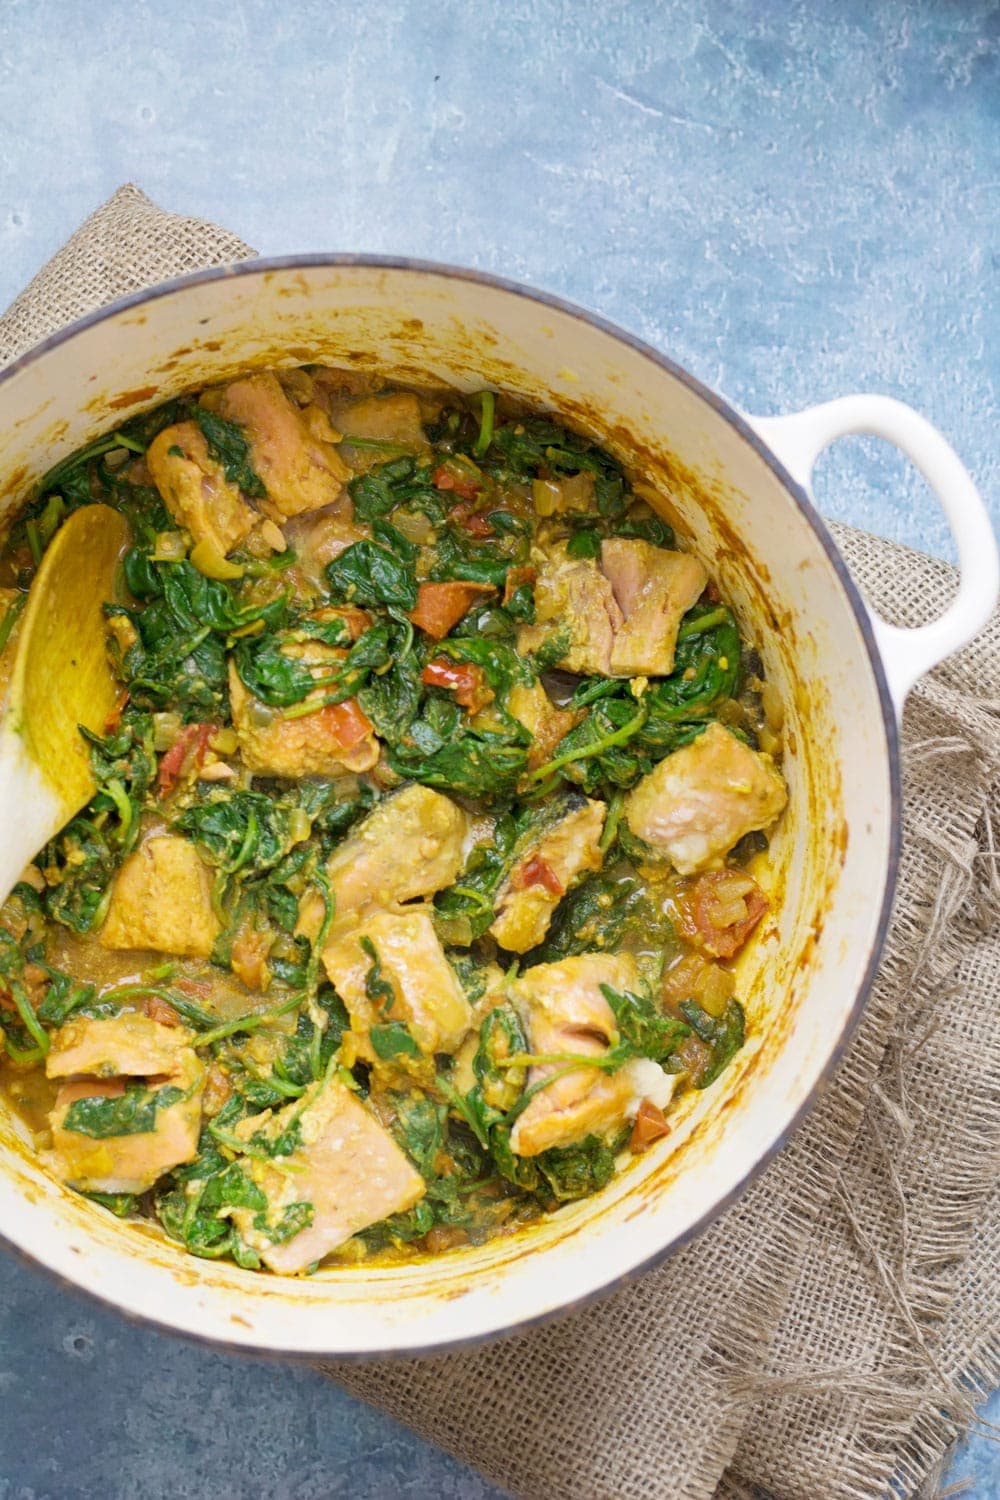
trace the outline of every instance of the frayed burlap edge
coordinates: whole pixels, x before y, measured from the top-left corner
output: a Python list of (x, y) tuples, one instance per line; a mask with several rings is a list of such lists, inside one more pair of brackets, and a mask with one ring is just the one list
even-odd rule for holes
[[(1000, 1216), (995, 1198), (1000, 1146), (1000, 1043), (995, 1022), (1000, 954), (996, 821), (1000, 798), (1000, 677), (996, 666), (1000, 629), (996, 618), (982, 638), (936, 672), (914, 695), (906, 715), (907, 814), (904, 865), (920, 859), (930, 877), (917, 907), (922, 922), (901, 947), (899, 908), (875, 997), (887, 979), (899, 997), (899, 1018), (871, 1091), (860, 1133), (817, 1234), (806, 1250), (763, 1374), (745, 1376), (739, 1394), (753, 1401), (753, 1414), (719, 1495), (738, 1494), (749, 1480), (780, 1496), (865, 1496), (884, 1493), (891, 1481), (907, 1494), (919, 1485), (961, 1428), (974, 1419), (974, 1401), (1000, 1379), (997, 1284)], [(943, 565), (882, 543), (875, 568), (867, 540), (843, 528), (837, 536), (856, 573), (883, 608), (893, 603), (911, 623), (929, 597), (935, 604), (953, 591), (954, 574)], [(838, 1285), (857, 1288), (851, 1303), (823, 1292), (839, 1274)], [(970, 802), (959, 794), (978, 787)]]
[(5, 365), (56, 329), (113, 300), (190, 271), (249, 258), (255, 253), (241, 239), (211, 223), (160, 210), (135, 184), (126, 184), (96, 210), (22, 291), (0, 319), (0, 366)]

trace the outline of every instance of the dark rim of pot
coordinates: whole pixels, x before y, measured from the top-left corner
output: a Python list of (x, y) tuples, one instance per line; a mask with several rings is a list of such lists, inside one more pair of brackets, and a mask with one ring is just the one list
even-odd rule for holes
[(592, 327), (625, 345), (689, 389), (730, 426), (775, 475), (815, 535), (843, 589), (864, 643), (878, 695), (889, 762), (890, 818), (887, 869), (877, 926), (854, 1001), (838, 1038), (808, 1095), (771, 1145), (728, 1193), (688, 1228), (637, 1265), (577, 1299), (520, 1321), (464, 1338), (446, 1339), (417, 1347), (328, 1354), (227, 1340), (178, 1328), (167, 1319), (133, 1311), (44, 1264), (0, 1233), (0, 1242), (28, 1264), (41, 1267), (62, 1284), (106, 1304), (133, 1323), (156, 1327), (201, 1345), (265, 1359), (355, 1362), (418, 1357), (471, 1347), (536, 1327), (594, 1303), (640, 1278), (698, 1236), (741, 1197), (804, 1122), (833, 1076), (860, 1021), (882, 957), (897, 882), (901, 835), (901, 772), (896, 714), (866, 603), (828, 529), (807, 493), (739, 411), (672, 359), (611, 321), (561, 297), (490, 273), (416, 258), (344, 253), (310, 253), (239, 261), (179, 276), (110, 302), (52, 333), (0, 371), (0, 385), (83, 331), (128, 310), (197, 285), (239, 277), (318, 268), (367, 268), (416, 273), (486, 286), (553, 310)]

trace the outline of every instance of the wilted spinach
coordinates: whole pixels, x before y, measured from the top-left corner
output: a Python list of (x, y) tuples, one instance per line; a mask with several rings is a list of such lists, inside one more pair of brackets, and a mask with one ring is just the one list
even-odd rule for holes
[(267, 491), (250, 458), (250, 446), (241, 427), (200, 405), (196, 405), (191, 414), (204, 435), (210, 456), (222, 466), (226, 479), (249, 497), (261, 499), (266, 497)]
[(529, 956), (532, 962), (553, 962), (565, 957), (596, 951), (616, 952), (627, 938), (632, 949), (646, 948), (659, 953), (668, 952), (674, 944), (673, 928), (660, 903), (654, 900), (645, 884), (634, 873), (624, 872), (609, 875), (602, 872), (588, 877), (563, 899), (556, 911), (543, 944)]
[(729, 999), (721, 1017), (717, 1018), (710, 1015), (693, 1000), (682, 1002), (679, 1008), (690, 1028), (699, 1039), (711, 1049), (708, 1061), (692, 1078), (695, 1087), (702, 1089), (713, 1083), (744, 1044), (746, 1032), (744, 1008), (734, 999)]
[(441, 495), (432, 485), (430, 466), (419, 466), (413, 458), (403, 456), (375, 466), (350, 481), (348, 488), (353, 504), (355, 519), (368, 522), (386, 518), (398, 507), (405, 506), (424, 513), (432, 520), (444, 521), (445, 508)]
[(111, 1097), (95, 1096), (76, 1099), (69, 1106), (61, 1122), (61, 1129), (96, 1139), (104, 1139), (153, 1132), (157, 1127), (157, 1118), (160, 1111), (168, 1109), (185, 1097), (183, 1089), (167, 1084), (153, 1091), (137, 1079), (126, 1083), (122, 1095)]
[(82, 730), (90, 749), (91, 763), (98, 789), (90, 803), (55, 836), (36, 859), (48, 880), (41, 899), (48, 916), (82, 934), (90, 931), (103, 920), (113, 877), (139, 837), (140, 811), (153, 780), (156, 765), (150, 716), (144, 712), (126, 707), (118, 730), (103, 738)]
[(393, 539), (394, 545), (388, 545), (387, 528), (382, 524), (383, 541), (359, 541), (348, 547), (326, 566), (326, 575), (333, 597), (345, 603), (371, 607), (385, 606), (404, 611), (415, 608), (417, 601), (417, 583), (413, 565), (413, 554)]

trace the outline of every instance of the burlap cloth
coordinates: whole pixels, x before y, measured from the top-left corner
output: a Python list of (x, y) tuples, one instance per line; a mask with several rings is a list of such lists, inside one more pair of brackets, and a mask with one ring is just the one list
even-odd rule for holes
[[(477, 1350), (413, 1362), (325, 1367), (346, 1388), (381, 1406), (513, 1492), (540, 1500), (733, 1500), (762, 1493), (787, 1500), (912, 1494), (927, 1483), (956, 1434), (974, 1417), (974, 1400), (1000, 1381), (1000, 1112), (1000, 1033), (996, 1018), (1000, 979), (1000, 870), (995, 837), (1000, 824), (1000, 618), (980, 638), (923, 682), (911, 696), (905, 718), (905, 841), (899, 893), (885, 960), (862, 1026), (834, 1082), (805, 1125), (738, 1204), (694, 1243), (639, 1283), (570, 1318)], [(94, 214), (0, 319), (0, 359), (7, 361), (59, 325), (108, 300), (171, 275), (252, 255), (248, 246), (213, 225), (164, 213), (130, 185)], [(867, 596), (902, 624), (938, 611), (955, 584), (945, 564), (842, 526), (836, 537)]]

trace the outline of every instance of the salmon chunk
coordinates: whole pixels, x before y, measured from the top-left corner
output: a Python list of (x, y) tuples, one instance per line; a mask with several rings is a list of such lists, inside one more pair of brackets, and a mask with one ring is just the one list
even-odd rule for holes
[(123, 864), (114, 880), (107, 916), (97, 938), (105, 949), (149, 949), (184, 956), (208, 958), (221, 928), (211, 903), (211, 874), (188, 839), (172, 835), (148, 836)]
[(334, 852), (326, 868), (339, 913), (358, 909), (367, 903), (384, 907), (430, 895), (453, 883), (464, 864), (469, 833), (469, 816), (447, 797), (427, 787), (412, 784), (380, 802)]
[[(325, 706), (298, 718), (286, 718), (280, 709), (263, 704), (247, 691), (232, 660), (229, 665), (229, 686), (232, 715), (244, 766), (253, 774), (297, 779), (308, 776), (336, 777), (351, 772), (358, 773), (372, 769), (379, 757), (379, 747), (373, 727), (354, 699)], [(317, 642), (291, 643), (285, 649), (286, 655), (334, 670), (345, 653)], [(303, 701), (322, 700), (325, 690), (319, 687)]]
[(447, 582), (427, 582), (419, 584), (417, 605), (409, 614), (410, 621), (434, 640), (443, 639), (477, 599), (494, 592), (493, 586), (473, 583), (451, 581)]
[(574, 560), (567, 557), (565, 545), (561, 544), (540, 561), (535, 589), (535, 623), (519, 627), (517, 641), (519, 654), (531, 654), (557, 637), (565, 636), (568, 644), (558, 664), (572, 673), (610, 675), (612, 650), (615, 634), (623, 622), (622, 612), (614, 597), (611, 585), (594, 561), (587, 559)]
[[(145, 1192), (163, 1174), (197, 1155), (205, 1072), (191, 1044), (192, 1034), (184, 1028), (165, 1027), (142, 1015), (125, 1013), (114, 1018), (82, 1018), (70, 1021), (56, 1032), (45, 1064), (48, 1077), (64, 1079), (49, 1117), (54, 1144), (47, 1162), (60, 1179), (84, 1191), (115, 1193)], [(139, 1090), (137, 1105), (121, 1134), (107, 1134), (107, 1123), (94, 1124), (93, 1108), (85, 1112), (79, 1109), (80, 1102), (122, 1100), (130, 1090)], [(135, 1129), (145, 1111), (153, 1129)]]
[[(408, 1210), (424, 1195), (426, 1184), (388, 1132), (356, 1095), (337, 1080), (312, 1085), (300, 1099), (277, 1113), (241, 1122), (240, 1133), (248, 1137), (258, 1130), (273, 1141), (297, 1119), (300, 1143), (290, 1155), (275, 1158), (273, 1162), (252, 1156), (244, 1159), (257, 1185), (267, 1198), (267, 1210), (233, 1209), (230, 1216), (242, 1238), (276, 1273), (290, 1275), (306, 1270), (358, 1232), (391, 1215)], [(283, 1243), (275, 1243), (268, 1231), (279, 1225), (286, 1210), (294, 1204), (311, 1204), (311, 1222)]]
[(242, 497), (238, 488), (227, 480), (222, 465), (210, 456), (206, 439), (196, 421), (186, 421), (162, 430), (148, 448), (145, 457), (152, 478), (167, 508), (178, 524), (189, 531), (196, 542), (207, 542), (224, 556), (246, 538), (258, 519), (256, 513)]
[(335, 500), (349, 474), (332, 440), (336, 435), (318, 408), (299, 409), (292, 403), (273, 374), (263, 373), (243, 378), (224, 388), (219, 401), (220, 414), (243, 428), (250, 445), (252, 463), (267, 492), (267, 499), (260, 507), (279, 521), (300, 513), (320, 509)]
[(64, 1078), (79, 1074), (90, 1074), (103, 1079), (131, 1076), (169, 1075), (175, 1072), (191, 1046), (193, 1035), (187, 1028), (163, 1025), (140, 1013), (125, 1012), (113, 1017), (71, 1019), (54, 1033), (46, 1060), (46, 1073), (51, 1078)]
[[(372, 1029), (401, 1021), (423, 1055), (455, 1051), (470, 1028), (472, 1014), (468, 1000), (442, 949), (428, 907), (415, 907), (394, 913), (377, 910), (328, 947), (322, 956), (327, 973), (350, 1013), (360, 1056), (370, 1061), (383, 1055), (371, 1041)], [(368, 992), (370, 977), (377, 959), (380, 981), (391, 989), (393, 997), (373, 998)], [(363, 944), (369, 945), (376, 960)]]
[(376, 394), (334, 403), (332, 410), (333, 421), (343, 434), (343, 441), (351, 467), (356, 470), (365, 470), (394, 456), (391, 450), (366, 448), (352, 444), (352, 437), (394, 445), (400, 449), (416, 453), (427, 446), (427, 440), (423, 430), (419, 400), (416, 395), (404, 392), (394, 392), (383, 395)]
[(599, 843), (603, 829), (606, 805), (577, 793), (569, 793), (546, 809), (538, 826), (531, 829), (518, 844), (509, 876), (499, 890), (497, 915), (489, 930), (501, 947), (522, 954), (542, 942), (561, 898), (587, 873), (600, 869), (602, 859)]
[(625, 620), (616, 631), (610, 655), (610, 671), (613, 676), (668, 675), (673, 669), (677, 634), (683, 615), (696, 603), (708, 580), (703, 564), (689, 554), (660, 548), (638, 539), (610, 538), (601, 544), (601, 570), (608, 581)]
[[(619, 991), (640, 989), (640, 977), (634, 961), (629, 955), (585, 954), (530, 968), (509, 986), (509, 995), (521, 1015), (533, 1054), (573, 1053), (585, 1057), (601, 1057), (618, 1038), (614, 1014), (599, 987), (604, 983)], [(586, 1066), (565, 1073), (566, 1064), (541, 1064), (529, 1070), (527, 1087), (531, 1088), (552, 1074), (554, 1082), (538, 1091), (517, 1119), (509, 1138), (513, 1152), (529, 1157), (551, 1148), (578, 1144), (591, 1133), (603, 1134), (626, 1120), (634, 1095), (633, 1080), (627, 1067), (610, 1074)]]
[(297, 555), (290, 575), (300, 581), (300, 585), (326, 592), (325, 567), (348, 547), (369, 536), (369, 529), (353, 520), (353, 505), (346, 490), (333, 502), (320, 510), (293, 518), (284, 525), (283, 531), (289, 546)]
[(625, 798), (624, 815), (631, 832), (668, 860), (681, 875), (692, 874), (717, 862), (748, 832), (767, 829), (782, 812), (788, 799), (784, 780), (769, 756), (752, 750), (721, 725), (713, 722), (690, 744), (664, 758)]

